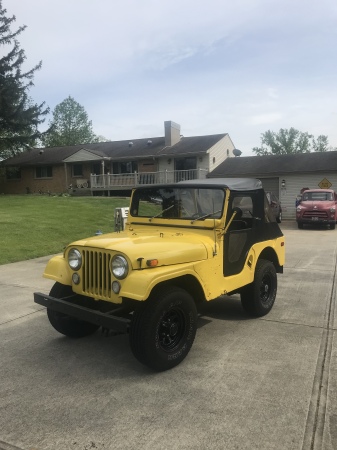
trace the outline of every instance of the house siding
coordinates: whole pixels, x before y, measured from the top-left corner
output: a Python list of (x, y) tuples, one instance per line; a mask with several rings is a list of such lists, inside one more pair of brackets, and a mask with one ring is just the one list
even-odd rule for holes
[(234, 147), (233, 143), (228, 135), (226, 135), (218, 142), (212, 147), (208, 151), (209, 156), (208, 157), (208, 168), (210, 172), (213, 170), (227, 158), (232, 156), (232, 152), (235, 147)]

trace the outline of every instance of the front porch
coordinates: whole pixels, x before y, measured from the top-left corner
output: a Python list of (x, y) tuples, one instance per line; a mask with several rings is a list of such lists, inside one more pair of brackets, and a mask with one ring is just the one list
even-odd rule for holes
[(158, 184), (176, 183), (181, 181), (197, 179), (205, 179), (208, 173), (207, 169), (200, 169), (186, 170), (177, 170), (167, 171), (169, 170), (154, 172), (139, 172), (120, 174), (110, 174), (92, 175), (90, 177), (90, 185), (91, 193), (100, 192), (106, 192), (109, 196), (111, 191), (130, 190), (139, 185)]

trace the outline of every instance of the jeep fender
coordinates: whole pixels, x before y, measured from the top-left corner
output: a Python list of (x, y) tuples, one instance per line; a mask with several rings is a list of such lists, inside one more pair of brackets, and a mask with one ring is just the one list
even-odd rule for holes
[(170, 266), (164, 266), (152, 269), (134, 270), (128, 276), (122, 283), (122, 287), (119, 295), (125, 297), (139, 301), (143, 301), (147, 299), (154, 288), (161, 283), (169, 281), (174, 281), (174, 279), (187, 275), (193, 276), (198, 282), (204, 291), (204, 286), (199, 276), (193, 268), (194, 263), (182, 264), (181, 264), (169, 267)]
[(50, 279), (65, 285), (72, 285), (72, 273), (62, 253), (51, 258), (48, 262), (43, 274), (43, 277)]

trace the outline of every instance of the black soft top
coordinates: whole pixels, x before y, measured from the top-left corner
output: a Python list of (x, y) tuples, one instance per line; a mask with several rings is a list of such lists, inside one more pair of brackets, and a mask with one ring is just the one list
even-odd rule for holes
[(209, 178), (207, 179), (198, 179), (182, 181), (177, 183), (157, 184), (148, 185), (148, 184), (138, 186), (134, 189), (151, 188), (156, 188), (154, 189), (163, 188), (180, 188), (185, 186), (191, 188), (200, 188), (198, 187), (207, 188), (218, 188), (222, 189), (227, 188), (234, 191), (249, 191), (253, 190), (262, 189), (262, 183), (259, 179), (251, 178)]
[(178, 183), (179, 186), (184, 185), (193, 186), (212, 187), (227, 188), (231, 190), (243, 190), (241, 191), (251, 190), (262, 189), (262, 183), (260, 180), (252, 178), (213, 178), (209, 179), (197, 180), (193, 180), (183, 181)]

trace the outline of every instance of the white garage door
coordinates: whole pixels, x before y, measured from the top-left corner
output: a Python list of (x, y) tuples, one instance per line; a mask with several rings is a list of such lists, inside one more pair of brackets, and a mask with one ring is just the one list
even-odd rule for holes
[(264, 189), (265, 191), (269, 191), (274, 193), (278, 198), (280, 197), (279, 188), (279, 179), (278, 177), (276, 178), (260, 178), (261, 181)]

